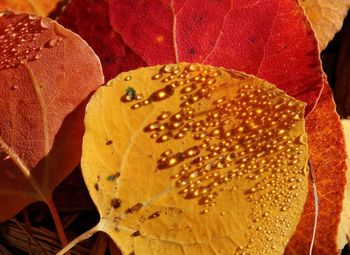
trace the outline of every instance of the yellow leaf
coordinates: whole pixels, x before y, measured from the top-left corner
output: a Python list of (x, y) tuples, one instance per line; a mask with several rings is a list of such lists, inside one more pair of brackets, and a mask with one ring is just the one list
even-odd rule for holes
[[(348, 166), (348, 168), (346, 173), (347, 183), (345, 187), (343, 206), (343, 209), (340, 218), (340, 222), (338, 228), (338, 235), (337, 242), (339, 249), (341, 249), (349, 242), (350, 236), (350, 181), (349, 183), (350, 177), (350, 170)], [(348, 160), (347, 161), (347, 165), (349, 166), (350, 162), (350, 120), (342, 120), (342, 122), (345, 138), (345, 142)]]
[(319, 43), (320, 50), (322, 51), (332, 39), (342, 26), (344, 18), (345, 18), (350, 7), (350, 0), (299, 0), (304, 9), (312, 25)]
[(234, 71), (193, 64), (182, 63), (172, 65), (149, 67), (123, 73), (99, 89), (88, 104), (85, 121), (86, 129), (83, 146), (82, 169), (87, 186), (101, 216), (101, 221), (95, 229), (107, 232), (125, 254), (147, 255), (154, 254), (244, 254), (282, 254), (285, 246), (293, 233), (301, 214), (306, 197), (308, 180), (306, 135), (303, 120), (305, 104), (291, 97), (268, 82)]
[(0, 9), (4, 9), (8, 8), (13, 10), (22, 12), (33, 13), (42, 16), (47, 16), (49, 15), (51, 11), (53, 11), (60, 0), (0, 0)]

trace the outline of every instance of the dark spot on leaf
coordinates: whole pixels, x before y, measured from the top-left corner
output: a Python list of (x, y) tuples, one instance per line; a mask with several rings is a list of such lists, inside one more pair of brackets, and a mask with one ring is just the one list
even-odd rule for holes
[(148, 219), (154, 219), (159, 217), (160, 215), (160, 211), (157, 211), (155, 212), (148, 217)]
[(136, 255), (134, 251), (129, 254), (130, 255)]
[(97, 183), (96, 182), (94, 186), (96, 191), (99, 191), (99, 184)]
[(132, 207), (127, 209), (127, 210), (124, 212), (128, 214), (133, 213), (139, 211), (143, 206), (143, 204), (139, 203), (136, 204)]
[(256, 41), (258, 39), (255, 37), (250, 37), (249, 40), (253, 45)]
[(143, 223), (147, 220), (146, 219), (142, 214), (139, 218), (139, 222)]
[(132, 232), (131, 236), (134, 237), (140, 236), (140, 231), (137, 231), (133, 233)]
[(196, 25), (197, 25), (202, 22), (203, 18), (203, 16), (197, 15), (193, 15), (193, 20)]
[(116, 56), (112, 55), (113, 56), (108, 56), (104, 58), (104, 63), (110, 64), (115, 63), (116, 59)]
[(190, 55), (194, 55), (196, 52), (197, 51), (193, 48), (190, 48), (188, 51), (188, 52)]
[(108, 139), (106, 141), (106, 145), (110, 145), (113, 144), (113, 141)]
[(109, 175), (107, 178), (108, 181), (114, 181), (115, 179), (120, 177), (120, 173), (118, 172), (112, 175)]
[(113, 222), (120, 222), (121, 218), (117, 216), (115, 218), (114, 216)]
[(116, 209), (119, 208), (121, 205), (121, 200), (116, 198), (115, 198), (111, 200), (111, 204), (115, 210)]

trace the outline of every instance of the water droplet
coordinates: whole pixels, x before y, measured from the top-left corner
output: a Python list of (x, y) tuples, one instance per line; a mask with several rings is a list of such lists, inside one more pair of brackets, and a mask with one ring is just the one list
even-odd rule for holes
[(144, 96), (142, 95), (144, 94), (140, 94), (136, 95), (136, 97), (137, 100), (142, 100)]
[(15, 13), (9, 10), (3, 10), (1, 11), (0, 12), (0, 17), (2, 17), (7, 16), (7, 17), (15, 15), (13, 14)]
[(194, 83), (192, 83), (192, 84), (183, 88), (180, 92), (180, 93), (184, 94), (192, 92), (197, 89), (197, 85)]
[(170, 118), (171, 113), (168, 111), (164, 112), (158, 117), (159, 120), (163, 120), (168, 118), (169, 116)]
[(128, 81), (132, 80), (132, 77), (131, 76), (127, 76), (123, 79), (126, 81)]
[(174, 71), (174, 65), (170, 64), (163, 66), (163, 71), (169, 73)]
[(157, 211), (155, 212), (149, 216), (148, 215), (148, 219), (154, 219), (159, 217), (160, 215), (160, 211)]
[[(131, 234), (132, 237), (136, 237), (141, 235), (140, 231), (136, 231)], [(134, 254), (135, 254), (135, 253), (134, 252)]]
[(153, 80), (157, 80), (161, 78), (162, 78), (162, 74), (160, 73), (158, 73), (153, 76), (152, 77)]
[(159, 121), (156, 121), (148, 125), (145, 129), (145, 131), (153, 131), (159, 129), (159, 128), (161, 124)]
[(42, 57), (42, 53), (41, 52), (37, 52), (37, 54), (33, 57), (37, 60), (40, 59)]
[(152, 100), (153, 101), (160, 101), (168, 98), (174, 94), (175, 90), (172, 86), (169, 85), (153, 93), (150, 97)]
[(143, 204), (139, 203), (136, 204), (130, 208), (128, 208), (125, 212), (126, 214), (130, 214), (138, 211), (143, 207)]
[(141, 104), (139, 103), (134, 104), (131, 108), (133, 109), (137, 109), (141, 107)]
[(162, 156), (169, 156), (174, 152), (170, 149), (166, 150), (166, 151), (162, 153)]
[(193, 64), (191, 64), (188, 66), (188, 69), (190, 72), (194, 72), (199, 70), (199, 67)]
[(40, 24), (42, 28), (47, 29), (50, 27), (51, 23), (52, 23), (50, 19), (46, 18), (41, 18), (40, 23)]
[(47, 44), (47, 47), (54, 47), (58, 45), (61, 40), (61, 39), (60, 37), (56, 37), (51, 39), (47, 42), (46, 46)]

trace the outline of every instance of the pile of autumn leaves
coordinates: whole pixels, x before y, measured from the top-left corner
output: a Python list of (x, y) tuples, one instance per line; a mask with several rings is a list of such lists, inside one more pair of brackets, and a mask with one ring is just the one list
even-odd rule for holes
[[(84, 114), (86, 103), (97, 88), (122, 72), (145, 66), (183, 62), (192, 62), (223, 67), (255, 75), (272, 83), (292, 96), (307, 103), (306, 112), (306, 127), (310, 157), (316, 176), (319, 199), (319, 214), (313, 254), (336, 254), (343, 247), (348, 226), (342, 215), (345, 183), (346, 158), (342, 128), (335, 109), (331, 91), (321, 67), (317, 40), (303, 9), (296, 0), (280, 1), (276, 0), (260, 1), (233, 0), (229, 1), (142, 1), (106, 0), (96, 1), (72, 0), (63, 10), (58, 20), (64, 27), (48, 19), (5, 11), (0, 13), (0, 50), (7, 53), (0, 56), (0, 78), (1, 82), (0, 103), (1, 120), (0, 129), (0, 200), (2, 204), (0, 212), (0, 222), (12, 217), (30, 203), (40, 201), (47, 203), (54, 216), (56, 209), (52, 201), (52, 192), (59, 183), (67, 177), (80, 161), (82, 139), (84, 132)], [(314, 206), (314, 197), (310, 186), (309, 192), (300, 223), (285, 249), (285, 254), (307, 254), (310, 246), (315, 217)], [(336, 31), (324, 28), (333, 27), (329, 19), (318, 16), (318, 8), (330, 9), (327, 2), (324, 6), (313, 6), (310, 1), (304, 1), (304, 5), (319, 38), (319, 45), (323, 49)], [(339, 12), (334, 24), (339, 27), (350, 3), (339, 0)], [(11, 7), (19, 7), (45, 15), (45, 8), (51, 8), (40, 2), (29, 9), (22, 3)], [(19, 56), (11, 52), (19, 43), (22, 38), (28, 51)], [(58, 217), (54, 217), (62, 242), (66, 242)], [(26, 31), (25, 22), (34, 29)]]

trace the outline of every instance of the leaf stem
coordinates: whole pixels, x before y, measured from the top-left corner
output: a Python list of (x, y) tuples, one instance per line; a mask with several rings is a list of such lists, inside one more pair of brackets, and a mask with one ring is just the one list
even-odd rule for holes
[(311, 160), (308, 161), (309, 165), (311, 182), (313, 187), (314, 199), (315, 212), (315, 216), (313, 230), (312, 238), (310, 246), (309, 255), (312, 255), (313, 253), (313, 249), (316, 236), (316, 232), (318, 220), (319, 208), (319, 202), (316, 184), (316, 178), (313, 166)]
[[(63, 248), (65, 246), (68, 244), (68, 241), (66, 237), (63, 225), (61, 220), (56, 206), (53, 200), (51, 195), (46, 201), (47, 204), (51, 213), (56, 229), (57, 232)], [(70, 253), (67, 253), (67, 255), (70, 255)]]
[(55, 255), (63, 255), (67, 253), (68, 251), (80, 242), (89, 238), (94, 234), (99, 231), (100, 231), (99, 224), (100, 226), (100, 224), (99, 222), (96, 226), (88, 230), (79, 236), (74, 239), (67, 245)]

